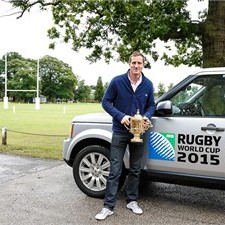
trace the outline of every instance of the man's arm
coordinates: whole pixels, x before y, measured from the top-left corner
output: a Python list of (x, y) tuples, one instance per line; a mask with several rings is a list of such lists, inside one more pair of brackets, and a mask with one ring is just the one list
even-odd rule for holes
[(103, 97), (102, 102), (102, 106), (104, 110), (114, 118), (121, 122), (122, 120), (125, 116), (125, 114), (116, 109), (113, 105), (113, 103), (116, 97), (117, 91), (116, 87), (114, 83), (114, 80), (112, 80), (109, 85), (109, 86), (106, 91)]

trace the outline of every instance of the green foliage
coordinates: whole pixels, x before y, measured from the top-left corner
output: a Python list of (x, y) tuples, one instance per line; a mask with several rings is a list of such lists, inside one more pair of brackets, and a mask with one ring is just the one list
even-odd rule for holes
[[(49, 56), (45, 56), (39, 61), (40, 89), (40, 94), (45, 95), (48, 101), (53, 101), (58, 98), (65, 100), (73, 99), (75, 87), (77, 83), (77, 79), (75, 75), (72, 71), (72, 68), (67, 64), (55, 58)], [(18, 91), (9, 91), (7, 94), (8, 97), (13, 98), (13, 101), (17, 101), (32, 102), (32, 98), (36, 96), (35, 90), (37, 89), (37, 60), (23, 58), (22, 56), (14, 52), (10, 52), (7, 56), (7, 90), (33, 90), (33, 92), (31, 91), (22, 92)], [(0, 60), (0, 78), (1, 96), (4, 97), (5, 75), (5, 57), (3, 57), (3, 60)]]
[(75, 101), (78, 102), (76, 101), (81, 102), (88, 102), (86, 101), (90, 100), (91, 93), (91, 89), (90, 86), (86, 85), (85, 86), (85, 81), (83, 80), (79, 81), (78, 82), (78, 87), (75, 92)]
[(173, 83), (170, 83), (167, 88), (168, 88), (169, 91), (174, 85), (173, 84)]
[(104, 89), (102, 79), (100, 76), (97, 81), (97, 84), (95, 89), (94, 98), (97, 102), (101, 102), (102, 98), (104, 94)]
[(158, 86), (158, 90), (157, 97), (159, 97), (163, 95), (166, 91), (165, 85), (161, 82), (160, 82)]
[(155, 98), (159, 98), (161, 96), (169, 90), (174, 86), (173, 83), (170, 83), (167, 87), (166, 89), (165, 85), (165, 83), (164, 85), (161, 81), (158, 85), (157, 90), (157, 92), (155, 92)]
[(40, 66), (41, 88), (41, 94), (47, 97), (48, 101), (53, 101), (57, 98), (66, 100), (73, 99), (74, 97), (74, 93), (75, 87), (77, 83), (77, 80), (75, 76), (72, 71), (72, 68), (67, 64), (53, 57), (49, 56), (44, 56), (40, 61)]
[(5, 89), (5, 83), (4, 85), (5, 75), (5, 60), (0, 59), (0, 98), (3, 98)]
[[(12, 1), (14, 7), (21, 9), (21, 15), (35, 5), (39, 4), (41, 10), (45, 9), (48, 5), (52, 5), (52, 13), (55, 26), (49, 29), (48, 35), (53, 41), (49, 47), (53, 49), (58, 40), (69, 43), (76, 52), (83, 48), (90, 50), (87, 59), (91, 62), (95, 62), (100, 59), (104, 58), (107, 63), (111, 60), (119, 60), (123, 62), (127, 62), (129, 56), (132, 51), (137, 50), (141, 51), (148, 56), (146, 67), (151, 67), (150, 62), (159, 60), (163, 61), (167, 64), (178, 66), (182, 64), (192, 66), (214, 67), (225, 66), (224, 47), (225, 38), (224, 21), (224, 15), (225, 1), (208, 1), (208, 9), (200, 9), (198, 13), (198, 19), (193, 21), (187, 6), (194, 3), (190, 0), (151, 0), (147, 1), (139, 0), (88, 0), (84, 1), (80, 0), (75, 1), (61, 0), (57, 0), (50, 2), (47, 0), (29, 0), (25, 1)], [(158, 44), (163, 44), (166, 49), (159, 50)]]
[[(49, 37), (54, 40), (59, 39), (63, 39), (63, 41), (72, 43), (74, 51), (84, 47), (92, 51), (87, 57), (88, 61), (95, 62), (103, 57), (108, 62), (115, 57), (115, 53), (119, 53), (119, 59), (126, 63), (131, 52), (135, 50), (141, 50), (145, 53), (151, 56), (153, 60), (163, 59), (167, 64), (179, 65), (182, 63), (189, 65), (200, 65), (202, 61), (200, 30), (201, 26), (201, 21), (197, 24), (191, 21), (190, 13), (187, 9), (187, 0), (170, 1), (166, 0), (160, 0), (144, 1), (140, 0), (132, 1), (114, 1), (99, 0), (95, 1), (62, 1), (52, 9), (54, 19), (56, 26), (49, 30)], [(169, 54), (165, 52), (160, 55), (156, 49), (156, 41), (159, 39), (166, 43), (170, 40), (174, 40), (177, 54), (172, 54), (168, 47)], [(55, 43), (51, 43), (53, 48)], [(150, 66), (149, 61), (147, 66)]]
[(106, 82), (104, 85), (104, 92), (105, 92), (109, 85), (109, 82)]
[[(36, 72), (36, 63), (34, 60), (28, 59), (23, 58), (21, 55), (15, 52), (11, 52), (7, 54), (7, 89), (14, 90), (31, 90), (36, 89), (36, 79), (37, 81)], [(19, 92), (13, 91), (15, 92), (9, 92), (8, 91), (7, 96), (13, 98), (14, 100), (21, 101), (29, 101), (32, 95), (33, 96), (32, 92)], [(0, 68), (0, 85), (1, 87), (5, 86), (5, 62), (6, 58), (4, 55), (2, 61), (1, 59)], [(1, 96), (5, 95), (3, 93), (4, 88), (2, 89)]]

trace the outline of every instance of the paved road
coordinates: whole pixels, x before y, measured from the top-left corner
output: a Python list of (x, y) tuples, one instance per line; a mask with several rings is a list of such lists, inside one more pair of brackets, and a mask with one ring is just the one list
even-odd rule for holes
[(88, 197), (79, 190), (73, 181), (72, 170), (63, 161), (46, 160), (0, 154), (0, 225), (7, 225), (87, 225), (97, 224), (108, 225), (136, 225), (140, 224), (147, 225), (200, 225), (216, 224), (220, 225), (225, 224), (225, 191), (213, 190), (158, 183), (153, 183), (146, 192), (140, 196), (140, 204), (144, 210), (144, 214), (139, 216), (135, 215), (125, 207), (125, 198), (123, 193), (119, 193), (117, 204), (114, 215), (104, 221), (96, 221), (94, 218), (95, 214), (101, 209), (102, 204), (102, 200)]

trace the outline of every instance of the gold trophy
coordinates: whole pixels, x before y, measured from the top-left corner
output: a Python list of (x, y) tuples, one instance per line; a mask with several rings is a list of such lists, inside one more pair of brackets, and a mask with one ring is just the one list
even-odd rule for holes
[[(144, 142), (142, 141), (144, 140), (139, 137), (150, 127), (152, 127), (152, 125), (150, 121), (145, 119), (142, 117), (138, 108), (136, 115), (135, 113), (134, 117), (131, 117), (130, 121), (130, 125), (129, 129), (126, 125), (126, 127), (134, 136), (131, 140), (131, 142), (140, 143)], [(148, 123), (146, 122), (148, 121)]]

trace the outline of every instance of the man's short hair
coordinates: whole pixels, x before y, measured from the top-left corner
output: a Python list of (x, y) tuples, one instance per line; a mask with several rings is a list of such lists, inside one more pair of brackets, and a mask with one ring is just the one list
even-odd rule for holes
[(129, 60), (129, 64), (131, 61), (132, 57), (141, 56), (143, 59), (143, 65), (145, 62), (145, 56), (141, 53), (139, 51), (135, 51), (130, 55)]

